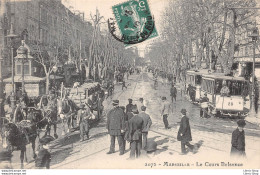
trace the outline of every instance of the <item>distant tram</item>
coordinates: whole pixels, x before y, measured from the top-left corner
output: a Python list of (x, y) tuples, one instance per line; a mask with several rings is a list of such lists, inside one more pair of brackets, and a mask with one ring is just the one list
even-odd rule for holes
[[(216, 116), (244, 117), (247, 116), (248, 113), (250, 109), (250, 96), (249, 98), (250, 86), (249, 81), (246, 80), (242, 77), (237, 77), (225, 76), (224, 74), (218, 73), (211, 73), (213, 74), (208, 74), (202, 75), (201, 92), (201, 94), (207, 93), (207, 97), (209, 98), (209, 113), (210, 113)], [(226, 95), (221, 94), (221, 90), (223, 86), (223, 81), (229, 89), (229, 93)]]
[(197, 71), (191, 70), (187, 71), (186, 74), (186, 88), (188, 88), (188, 85), (192, 85), (191, 86), (195, 91), (195, 101), (199, 102), (201, 95), (201, 88), (202, 76), (203, 74), (207, 74), (208, 72), (208, 70), (204, 69), (202, 70)]

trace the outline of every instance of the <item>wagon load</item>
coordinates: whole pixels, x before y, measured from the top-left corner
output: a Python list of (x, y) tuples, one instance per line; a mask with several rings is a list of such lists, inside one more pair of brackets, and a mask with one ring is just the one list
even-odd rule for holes
[(87, 98), (88, 98), (88, 96), (92, 94), (98, 90), (98, 84), (100, 83), (94, 82), (92, 83), (85, 83), (80, 86), (76, 88), (72, 88), (70, 91), (69, 98), (75, 102), (77, 104), (79, 104), (81, 100), (83, 100)]

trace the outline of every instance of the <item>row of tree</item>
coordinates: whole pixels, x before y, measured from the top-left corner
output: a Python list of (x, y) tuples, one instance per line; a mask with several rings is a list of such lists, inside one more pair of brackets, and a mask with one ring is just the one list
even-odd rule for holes
[[(70, 40), (70, 44), (68, 48), (66, 48), (59, 46), (44, 46), (38, 39), (37, 41), (37, 36), (32, 37), (35, 44), (36, 45), (35, 60), (37, 62), (43, 66), (44, 74), (46, 77), (46, 93), (48, 93), (50, 86), (50, 76), (54, 71), (54, 67), (61, 63), (61, 65), (68, 64), (73, 64), (76, 66), (78, 74), (81, 74), (81, 71), (85, 70), (86, 75), (84, 76), (88, 79), (92, 79), (95, 81), (97, 80), (110, 78), (116, 69), (121, 66), (132, 65), (134, 64), (134, 59), (138, 56), (129, 49), (125, 49), (124, 44), (114, 39), (109, 32), (105, 31), (101, 31), (101, 24), (106, 22), (104, 18), (100, 14), (98, 10), (96, 10), (96, 14), (91, 16), (93, 28), (89, 33), (84, 34), (80, 37), (88, 37), (89, 44), (84, 48), (81, 47), (81, 40), (77, 40), (72, 28), (69, 31), (71, 39)], [(44, 54), (46, 50), (48, 54)]]
[[(239, 44), (236, 37), (239, 29), (247, 29), (255, 22), (256, 10), (248, 9), (248, 7), (256, 7), (256, 0), (176, 0), (174, 1), (170, 1), (163, 14), (161, 40), (153, 44), (148, 55), (152, 65), (161, 67), (163, 71), (174, 74), (179, 79), (184, 76), (186, 70), (194, 67), (199, 70), (201, 67), (215, 69), (215, 64), (219, 65), (224, 73), (229, 74), (233, 63), (235, 52), (239, 51)], [(243, 7), (241, 8), (236, 8), (234, 7)]]

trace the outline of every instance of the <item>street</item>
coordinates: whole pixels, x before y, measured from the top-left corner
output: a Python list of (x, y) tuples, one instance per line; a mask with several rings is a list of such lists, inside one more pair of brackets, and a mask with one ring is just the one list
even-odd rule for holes
[[(110, 98), (104, 101), (105, 111), (101, 120), (97, 123), (93, 124), (90, 130), (90, 140), (80, 142), (79, 131), (73, 132), (65, 136), (61, 136), (61, 125), (58, 125), (58, 132), (59, 138), (51, 143), (51, 169), (64, 169), (68, 168), (72, 169), (93, 168), (170, 168), (177, 168), (198, 168), (196, 164), (197, 160), (203, 161), (202, 169), (208, 166), (218, 166), (217, 162), (230, 162), (231, 135), (233, 130), (237, 128), (236, 119), (220, 118), (200, 118), (198, 105), (191, 104), (184, 95), (182, 97), (177, 83), (178, 94), (177, 95), (177, 101), (172, 103), (172, 114), (168, 117), (170, 129), (164, 129), (162, 118), (160, 115), (161, 96), (166, 96), (169, 101), (169, 85), (163, 85), (160, 81), (158, 89), (154, 91), (152, 77), (151, 73), (145, 73), (131, 75), (125, 84), (129, 86), (123, 92), (120, 85), (116, 85), (114, 95)], [(117, 141), (116, 142), (116, 153), (108, 155), (106, 154), (109, 150), (110, 139), (106, 127), (106, 114), (112, 106), (111, 101), (118, 98), (120, 107), (128, 104), (128, 98), (132, 98), (134, 105), (141, 96), (148, 101), (147, 112), (151, 117), (153, 123), (148, 135), (148, 140), (155, 140), (158, 146), (157, 150), (154, 154), (144, 155), (138, 160), (127, 160), (129, 157), (129, 144), (126, 145), (126, 152), (123, 156), (119, 156)], [(180, 143), (176, 140), (179, 123), (181, 119), (180, 109), (187, 108), (187, 115), (190, 119), (191, 131), (193, 139), (191, 143), (201, 145), (196, 154), (189, 153), (186, 155), (178, 155), (181, 152)], [(246, 145), (246, 150), (247, 158), (245, 161), (239, 160), (233, 160), (233, 163), (243, 163), (244, 168), (253, 163), (259, 162), (259, 153), (260, 141), (260, 128), (256, 125), (247, 122), (245, 127)], [(27, 144), (27, 152), (28, 162), (24, 168), (34, 168), (34, 162), (32, 158), (31, 146)], [(17, 150), (13, 155), (12, 163), (14, 168), (19, 168), (19, 153)], [(183, 165), (172, 165), (169, 163), (178, 163), (179, 161)], [(216, 164), (203, 165), (208, 161)], [(186, 161), (189, 165), (185, 164)]]

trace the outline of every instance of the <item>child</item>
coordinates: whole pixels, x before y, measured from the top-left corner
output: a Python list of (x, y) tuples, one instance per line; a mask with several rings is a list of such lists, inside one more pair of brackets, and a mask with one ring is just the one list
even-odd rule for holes
[(245, 126), (246, 125), (245, 120), (242, 119), (237, 122), (238, 128), (233, 131), (232, 135), (232, 139), (231, 144), (232, 144), (231, 149), (231, 156), (245, 157), (246, 156), (245, 149), (245, 133), (243, 129)]

